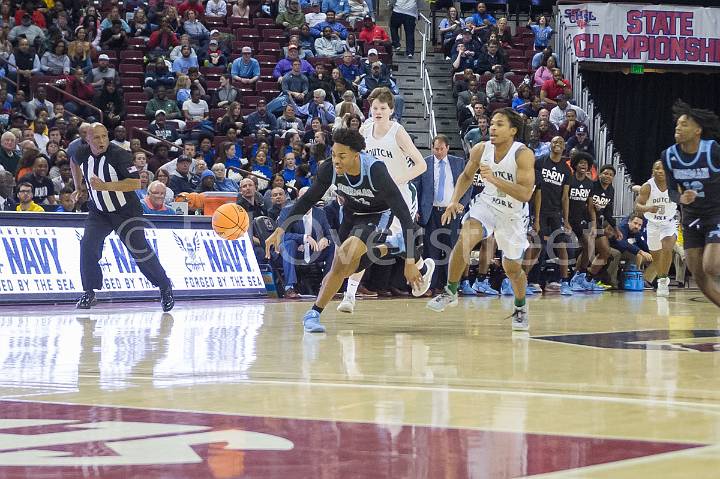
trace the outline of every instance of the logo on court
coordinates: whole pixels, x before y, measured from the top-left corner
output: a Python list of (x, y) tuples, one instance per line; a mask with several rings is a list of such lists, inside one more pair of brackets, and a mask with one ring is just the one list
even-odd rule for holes
[(720, 330), (647, 330), (643, 331), (630, 331), (606, 333), (586, 333), (582, 334), (532, 337), (533, 339), (607, 349), (635, 349), (698, 352), (720, 352)]
[[(111, 421), (86, 423), (69, 420), (35, 419), (0, 419), (0, 429), (19, 429), (28, 430), (28, 434), (12, 433), (0, 433), (0, 467), (14, 466), (29, 467), (50, 467), (67, 466), (76, 467), (143, 466), (165, 464), (190, 464), (204, 462), (202, 458), (192, 447), (225, 442), (224, 450), (245, 450), (288, 451), (293, 449), (294, 443), (279, 436), (236, 429), (214, 430), (210, 427), (204, 426), (142, 422)], [(83, 448), (84, 452), (103, 450), (103, 455), (77, 455), (74, 446), (89, 443), (98, 443), (101, 447)], [(53, 432), (37, 433), (38, 428), (52, 428)]]

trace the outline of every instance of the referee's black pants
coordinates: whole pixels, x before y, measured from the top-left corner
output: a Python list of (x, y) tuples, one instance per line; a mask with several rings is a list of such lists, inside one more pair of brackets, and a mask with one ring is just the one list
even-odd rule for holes
[(102, 257), (104, 240), (114, 230), (145, 277), (155, 286), (161, 288), (166, 288), (171, 285), (170, 281), (156, 254), (150, 247), (145, 237), (144, 230), (146, 223), (140, 212), (131, 207), (123, 208), (115, 212), (103, 212), (90, 205), (83, 237), (80, 244), (80, 268), (82, 284), (85, 291), (101, 289), (103, 276), (99, 263)]

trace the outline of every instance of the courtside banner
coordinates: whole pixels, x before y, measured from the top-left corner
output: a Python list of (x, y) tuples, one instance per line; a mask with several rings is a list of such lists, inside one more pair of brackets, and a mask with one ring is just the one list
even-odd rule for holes
[(691, 64), (697, 66), (720, 66), (720, 9), (665, 5), (607, 4), (591, 4), (559, 5), (565, 36), (562, 40), (572, 45), (573, 53), (578, 61), (599, 62), (617, 62), (647, 64)]
[[(161, 228), (153, 228), (149, 219), (145, 232), (149, 243), (156, 252), (172, 283), (177, 297), (259, 296), (265, 294), (264, 282), (248, 234), (238, 240), (226, 241), (217, 236), (211, 228), (182, 228), (182, 222), (175, 225), (166, 222)], [(63, 221), (58, 225), (40, 226), (34, 221), (28, 226), (8, 226), (0, 224), (0, 301), (15, 299), (26, 301), (76, 298), (83, 292), (80, 277), (80, 242), (84, 233), (82, 226), (64, 226), (63, 223), (83, 224), (75, 221)], [(100, 296), (122, 299), (152, 298), (159, 297), (158, 291), (142, 274), (126, 248), (115, 234), (111, 233), (105, 240), (100, 266), (104, 277)]]

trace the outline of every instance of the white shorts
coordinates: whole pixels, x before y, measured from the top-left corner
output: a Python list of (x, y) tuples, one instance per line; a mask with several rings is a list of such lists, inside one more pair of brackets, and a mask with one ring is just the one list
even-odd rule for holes
[[(407, 184), (397, 185), (408, 207), (413, 222), (418, 211), (417, 192), (415, 186), (411, 183)], [(389, 228), (391, 236), (402, 235), (402, 230), (400, 220), (395, 216)]]
[(510, 218), (506, 215), (493, 209), (493, 208), (477, 198), (471, 202), (468, 212), (464, 216), (462, 220), (463, 224), (469, 218), (475, 219), (481, 223), (485, 230), (485, 238), (494, 234), (497, 245), (497, 249), (502, 250), (504, 258), (509, 260), (518, 261), (522, 259), (525, 251), (529, 245), (527, 237), (529, 221), (529, 217), (525, 216), (518, 218)]
[(662, 240), (665, 238), (677, 235), (677, 225), (675, 221), (673, 221), (658, 223), (648, 221), (647, 226), (647, 241), (650, 251), (658, 251), (662, 249)]

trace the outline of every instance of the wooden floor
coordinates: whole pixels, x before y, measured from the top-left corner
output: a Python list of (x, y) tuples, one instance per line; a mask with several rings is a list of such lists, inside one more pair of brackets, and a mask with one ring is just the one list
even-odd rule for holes
[(510, 331), (511, 298), (462, 298), (459, 306), (439, 315), (426, 309), (424, 299), (359, 300), (354, 316), (336, 312), (334, 302), (323, 315), (328, 332), (322, 335), (303, 334), (299, 319), (312, 303), (279, 301), (179, 302), (172, 314), (162, 314), (155, 303), (103, 304), (82, 315), (68, 306), (3, 308), (0, 318), (0, 389), (3, 411), (0, 426), (0, 478), (184, 478), (277, 477), (288, 478), (489, 478), (522, 477), (585, 478), (720, 478), (720, 312), (696, 291), (680, 290), (661, 300), (652, 293), (607, 293), (569, 297), (551, 296), (530, 299), (530, 334), (517, 334)]

